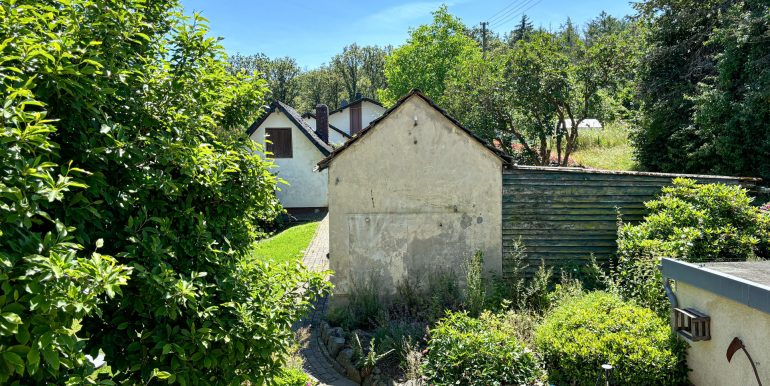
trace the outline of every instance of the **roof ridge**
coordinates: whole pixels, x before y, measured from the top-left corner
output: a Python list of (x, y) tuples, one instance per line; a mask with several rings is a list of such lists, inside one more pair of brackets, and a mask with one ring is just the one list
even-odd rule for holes
[(418, 89), (412, 89), (410, 92), (403, 96), (389, 109), (384, 112), (381, 116), (370, 122), (368, 126), (359, 132), (341, 146), (335, 149), (325, 158), (317, 163), (316, 169), (320, 171), (326, 168), (335, 157), (373, 129), (377, 124), (383, 120), (404, 103), (405, 101), (413, 96), (418, 96), (451, 122), (479, 143), (498, 157), (502, 159), (504, 163), (512, 163), (511, 157), (506, 154), (502, 151), (492, 146), (465, 127), (458, 121), (449, 115), (445, 110), (438, 106), (435, 102), (425, 95)]
[(319, 149), (324, 156), (328, 156), (333, 150), (329, 144), (320, 139), (315, 132), (304, 120), (299, 113), (290, 106), (278, 100), (274, 100), (269, 106), (269, 107), (263, 116), (256, 120), (247, 130), (247, 135), (251, 136), (273, 112), (277, 109), (281, 110), (287, 117), (300, 131), (304, 133), (307, 138)]

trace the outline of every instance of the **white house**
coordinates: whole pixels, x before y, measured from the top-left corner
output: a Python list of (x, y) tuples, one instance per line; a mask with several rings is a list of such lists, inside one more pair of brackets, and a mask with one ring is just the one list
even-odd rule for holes
[(387, 110), (380, 103), (369, 98), (363, 97), (358, 93), (355, 100), (348, 103), (344, 100), (341, 107), (329, 113), (329, 123), (352, 136), (358, 133), (383, 114)]
[(341, 146), (364, 126), (368, 126), (370, 122), (381, 116), (386, 109), (375, 101), (367, 98), (357, 98), (355, 101), (329, 113), (326, 105), (318, 105), (315, 114), (308, 113), (302, 116), (290, 106), (279, 101), (273, 102), (264, 115), (250, 126), (247, 133), (251, 139), (263, 145), (275, 165), (274, 172), (289, 185), (279, 185), (277, 196), (282, 205), (292, 213), (323, 209), (327, 208), (328, 179), (325, 172), (318, 173), (313, 171), (317, 163), (330, 154), (334, 147)]

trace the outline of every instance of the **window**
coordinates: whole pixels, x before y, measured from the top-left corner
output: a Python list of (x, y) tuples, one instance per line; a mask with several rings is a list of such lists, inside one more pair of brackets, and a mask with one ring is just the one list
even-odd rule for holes
[(292, 145), (292, 131), (288, 128), (268, 128), (265, 130), (266, 136), (266, 151), (272, 153), (274, 158), (293, 158)]

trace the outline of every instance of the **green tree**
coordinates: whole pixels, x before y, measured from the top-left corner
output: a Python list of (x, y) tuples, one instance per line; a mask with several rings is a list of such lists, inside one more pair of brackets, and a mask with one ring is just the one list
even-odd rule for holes
[[(524, 162), (548, 166), (552, 161), (552, 151), (556, 152), (555, 163), (567, 165), (571, 154), (575, 149), (580, 124), (584, 119), (593, 117), (606, 107), (602, 95), (615, 89), (619, 78), (628, 71), (632, 61), (627, 39), (608, 37), (588, 48), (580, 39), (575, 40), (568, 30), (558, 36), (544, 32), (533, 33), (529, 40), (518, 41), (513, 49), (495, 52), (484, 61), (479, 55), (467, 55), (455, 71), (445, 96), (451, 112), (487, 139), (494, 132), (502, 137), (516, 139), (523, 146)], [(565, 121), (566, 126), (558, 124)]]
[(229, 63), (228, 71), (233, 74), (244, 72), (250, 75), (259, 74), (267, 80), (267, 84), (270, 91), (269, 97), (272, 99), (282, 101), (286, 103), (293, 104), (300, 93), (300, 87), (297, 78), (300, 75), (301, 71), (295, 59), (288, 57), (270, 59), (262, 53), (244, 56), (239, 53), (228, 59)]
[(512, 47), (519, 41), (527, 39), (534, 31), (533, 26), (528, 16), (525, 13), (513, 31), (509, 35), (507, 40), (508, 44)]
[(699, 129), (699, 136), (705, 138), (704, 145), (689, 153), (688, 158), (702, 160), (698, 163), (705, 166), (704, 171), (715, 173), (770, 177), (770, 164), (764, 161), (770, 159), (770, 84), (770, 68), (767, 61), (770, 50), (770, 5), (765, 1), (750, 0), (734, 3), (723, 15), (722, 26), (714, 30), (705, 47), (719, 47), (719, 52), (714, 55), (715, 74), (706, 78), (698, 86), (698, 92), (694, 100), (693, 125)]
[[(191, 385), (264, 383), (279, 371), (293, 337), (290, 326), (307, 309), (314, 295), (327, 287), (321, 277), (294, 266), (274, 267), (248, 257), (253, 241), (264, 234), (262, 226), (281, 210), (274, 195), (276, 180), (258, 145), (242, 137), (218, 137), (215, 131), (240, 129), (252, 121), (264, 102), (265, 80), (242, 73), (229, 73), (222, 46), (207, 34), (206, 21), (198, 16), (186, 19), (176, 1), (143, 1), (74, 0), (66, 2), (16, 1), (0, 2), (0, 28), (5, 39), (0, 45), (0, 84), (3, 89), (3, 127), (0, 140), (8, 148), (0, 156), (0, 350), (5, 366), (0, 366), (0, 382), (10, 384), (149, 384), (159, 381)], [(97, 368), (84, 354), (96, 357), (104, 352), (107, 364)]]
[(714, 56), (719, 50), (718, 45), (707, 45), (715, 28), (721, 27), (724, 20), (722, 13), (731, 2), (723, 0), (648, 0), (638, 5), (640, 16), (650, 22), (649, 46), (641, 62), (638, 83), (638, 98), (641, 104), (643, 113), (639, 129), (633, 135), (636, 157), (641, 166), (652, 171), (701, 172), (708, 171), (713, 164), (720, 164), (720, 160), (696, 156), (700, 149), (713, 145), (710, 139), (692, 120), (696, 102), (691, 97), (698, 94), (698, 85), (716, 74)]
[(426, 95), (440, 102), (443, 96), (449, 74), (462, 58), (480, 49), (477, 43), (467, 35), (466, 28), (460, 20), (448, 13), (447, 6), (443, 6), (433, 13), (433, 22), (429, 25), (423, 25), (411, 31), (406, 44), (397, 48), (386, 58), (385, 67), (385, 75), (387, 79), (387, 88), (379, 91), (380, 100), (389, 105), (395, 103), (399, 98), (415, 88), (422, 90)]
[(331, 61), (333, 70), (343, 82), (347, 94), (346, 99), (353, 100), (359, 92), (371, 98), (377, 98), (376, 89), (386, 88), (386, 80), (384, 76), (384, 70), (385, 58), (387, 51), (376, 46), (360, 47), (354, 43), (343, 48), (343, 52), (334, 56)]
[(298, 101), (294, 107), (303, 112), (313, 112), (317, 104), (325, 104), (332, 109), (339, 107), (344, 91), (343, 81), (339, 77), (337, 73), (328, 66), (324, 65), (316, 69), (304, 72), (297, 77), (300, 89)]

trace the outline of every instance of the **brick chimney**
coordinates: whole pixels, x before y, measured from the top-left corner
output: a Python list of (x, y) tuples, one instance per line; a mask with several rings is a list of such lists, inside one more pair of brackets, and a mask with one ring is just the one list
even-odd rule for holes
[(319, 138), (324, 142), (328, 144), (329, 142), (329, 124), (328, 107), (324, 104), (318, 104), (316, 107), (316, 127), (315, 131)]

